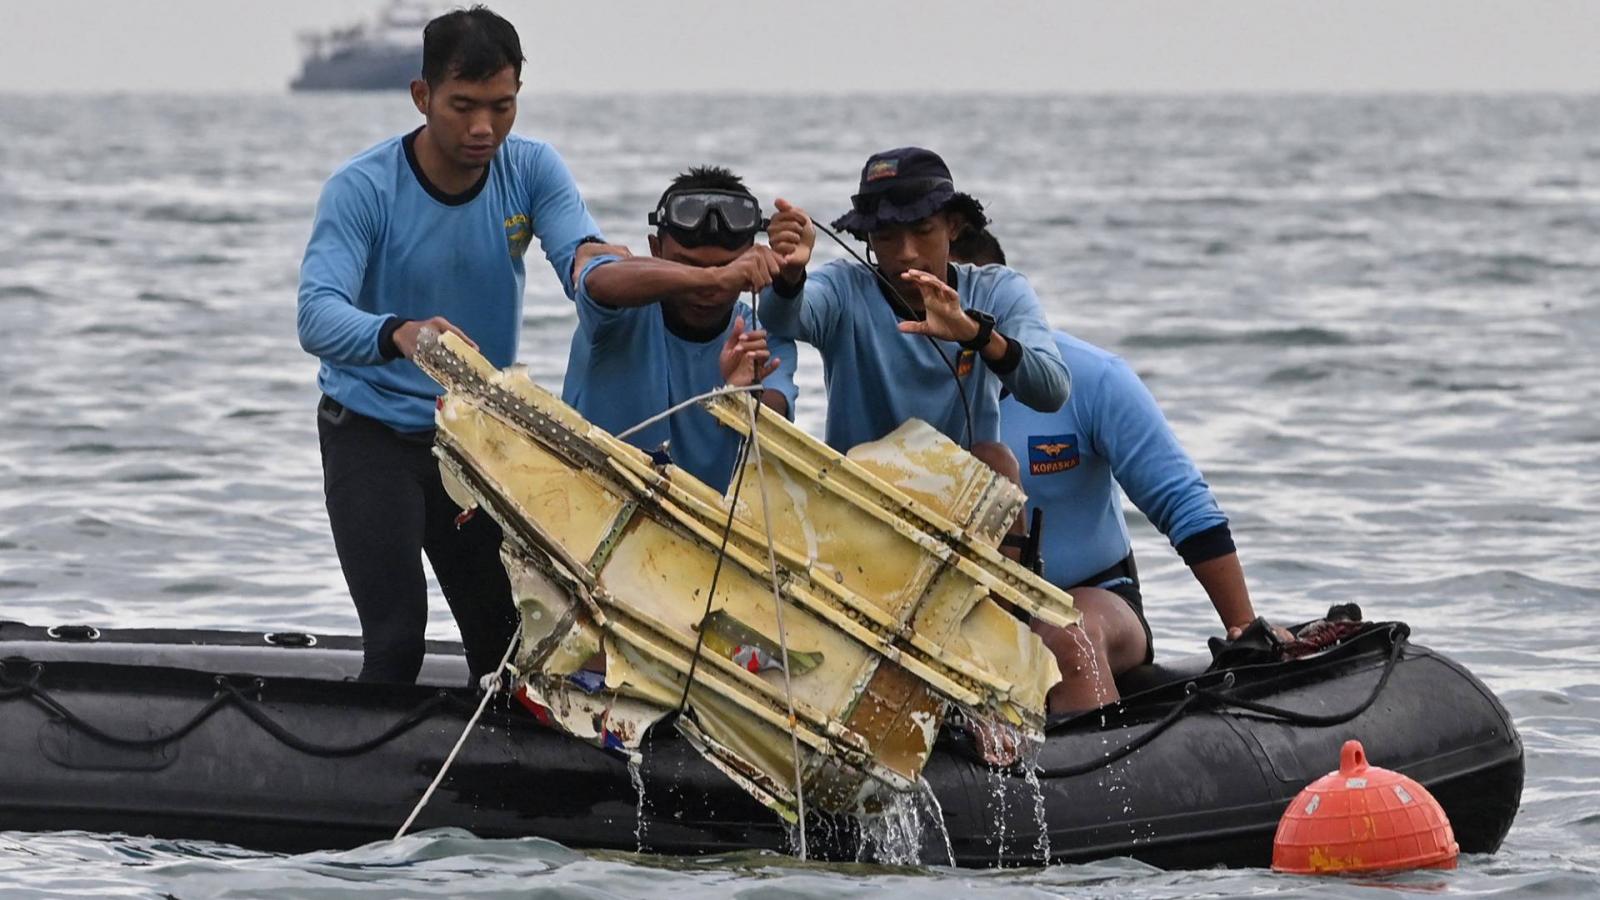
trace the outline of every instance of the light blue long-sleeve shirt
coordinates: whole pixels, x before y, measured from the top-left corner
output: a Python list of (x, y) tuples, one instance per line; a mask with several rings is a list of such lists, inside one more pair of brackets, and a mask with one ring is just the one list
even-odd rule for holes
[[(827, 393), (826, 442), (842, 452), (860, 443), (881, 438), (911, 418), (922, 419), (960, 445), (1000, 439), (999, 394), (1003, 385), (1026, 404), (1054, 412), (1068, 399), (1071, 381), (1032, 288), (1020, 273), (1002, 266), (955, 265), (956, 286), (963, 307), (983, 311), (996, 318), (996, 330), (1021, 347), (1021, 362), (1006, 375), (997, 374), (972, 351), (963, 351), (958, 344), (899, 332), (899, 320), (882, 294), (872, 271), (860, 263), (838, 260), (810, 272), (800, 292), (786, 299), (770, 287), (763, 292), (760, 315), (770, 334), (812, 343), (822, 355)], [(970, 436), (957, 383), (941, 356), (955, 366), (971, 412)]]
[(348, 408), (402, 431), (430, 430), (439, 386), (408, 359), (385, 359), (379, 347), (379, 332), (390, 317), (419, 320), (442, 315), (473, 339), (490, 362), (501, 368), (514, 362), (518, 345), (525, 278), (524, 253), (535, 236), (568, 296), (572, 295), (570, 275), (576, 247), (584, 237), (600, 235), (562, 158), (546, 143), (513, 135), (505, 139), (478, 186), (461, 195), (447, 196), (426, 182), (408, 144), (413, 134), (384, 141), (342, 165), (324, 186), (301, 269), (297, 322), (301, 347), (322, 360), (317, 382), (324, 393)]
[[(681, 402), (723, 385), (718, 358), (736, 319), (742, 317), (747, 328), (753, 323), (749, 305), (736, 301), (728, 323), (716, 336), (699, 341), (675, 334), (667, 327), (660, 303), (617, 309), (597, 303), (587, 291), (587, 277), (593, 270), (617, 259), (606, 255), (592, 260), (582, 273), (576, 300), (579, 324), (574, 336), (561, 396), (590, 421), (616, 434)], [(649, 451), (666, 443), (674, 463), (713, 488), (726, 491), (742, 438), (696, 405), (630, 435), (627, 441)], [(779, 391), (788, 401), (788, 417), (793, 418), (798, 392), (794, 379), (796, 356), (792, 341), (768, 336), (768, 351), (781, 365), (762, 382), (765, 388)]]
[(1228, 522), (1197, 467), (1181, 445), (1148, 389), (1121, 357), (1062, 332), (1055, 332), (1054, 341), (1074, 376), (1074, 389), (1068, 403), (1056, 413), (1040, 413), (1008, 396), (1000, 406), (1005, 441), (1018, 458), (1030, 513), (1035, 506), (1044, 510), (1041, 550), (1047, 580), (1068, 589), (1121, 561), (1131, 550), (1118, 485), (1174, 546)]

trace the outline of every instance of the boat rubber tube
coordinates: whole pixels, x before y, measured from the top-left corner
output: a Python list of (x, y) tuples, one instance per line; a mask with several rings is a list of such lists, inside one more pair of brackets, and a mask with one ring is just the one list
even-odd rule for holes
[[(203, 839), (285, 851), (348, 847), (391, 836), (447, 754), (475, 703), (457, 647), (431, 643), (424, 685), (381, 685), (350, 681), (361, 665), (358, 639), (149, 629), (84, 632), (0, 624), (0, 830), (80, 829)], [(1516, 813), (1523, 780), (1523, 749), (1506, 711), (1459, 663), (1407, 640), (1404, 627), (1380, 622), (1320, 654), (1300, 660), (1209, 671), (1207, 656), (1134, 672), (1123, 702), (1053, 725), (1038, 758), (1038, 790), (1021, 771), (994, 771), (972, 759), (959, 733), (946, 729), (924, 774), (942, 809), (955, 861), (962, 866), (1029, 865), (1060, 863), (1127, 855), (1164, 867), (1266, 866), (1278, 817), (1299, 789), (1334, 766), (1343, 740), (1360, 739), (1372, 758), (1419, 781), (1443, 803), (1464, 853), (1497, 850)], [(753, 848), (786, 849), (783, 823), (669, 730), (659, 728), (644, 741), (642, 805), (622, 760), (540, 725), (520, 707), (497, 698), (416, 827), (463, 827), (484, 837), (541, 836), (572, 846), (693, 855)], [(863, 836), (856, 820), (819, 817), (810, 828), (813, 856), (855, 860)], [(942, 835), (930, 828), (919, 858), (932, 864), (948, 861)], [(1353, 711), (1342, 725), (1313, 722)]]

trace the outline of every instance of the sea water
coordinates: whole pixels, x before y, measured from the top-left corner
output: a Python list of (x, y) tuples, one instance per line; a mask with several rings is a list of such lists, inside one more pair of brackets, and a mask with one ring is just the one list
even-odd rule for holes
[[(1123, 355), (1150, 387), (1228, 513), (1259, 613), (1287, 622), (1317, 618), (1333, 603), (1361, 602), (1369, 618), (1407, 619), (1416, 639), (1463, 662), (1506, 702), (1528, 750), (1524, 805), (1502, 851), (1446, 871), (1378, 880), (1394, 888), (1493, 896), (1586, 896), (1600, 892), (1600, 651), (1585, 627), (1600, 600), (1600, 352), (1600, 98), (1575, 96), (1351, 97), (547, 97), (528, 85), (517, 127), (561, 150), (607, 235), (644, 252), (645, 215), (670, 177), (694, 163), (729, 164), (767, 201), (780, 194), (828, 220), (846, 211), (862, 161), (874, 150), (916, 142), (942, 152), (961, 186), (984, 201), (1013, 264), (1030, 278), (1052, 324)], [(295, 340), (296, 274), (320, 182), (346, 157), (417, 124), (403, 95), (0, 98), (0, 314), (7, 326), (0, 381), (0, 617), (33, 622), (357, 632), (324, 515), (314, 416), (316, 365)], [(1129, 860), (992, 873), (951, 873), (935, 858), (907, 867), (797, 865), (766, 853), (695, 860), (590, 852), (532, 839), (489, 842), (447, 829), (339, 853), (268, 855), (216, 844), (82, 833), (0, 834), (0, 892), (145, 896), (694, 896), (743, 893), (798, 897), (1088, 894), (1137, 898), (1287, 894), (1314, 889), (1260, 870), (1165, 873)], [(1197, 653), (1221, 623), (1163, 537), (1130, 515), (1158, 655)], [(521, 357), (541, 384), (559, 386), (576, 317), (547, 266), (530, 252)], [(801, 350), (797, 422), (820, 433), (824, 406), (821, 364)], [(1393, 896), (1364, 882), (1316, 882), (1319, 895)], [(450, 615), (435, 593), (429, 635), (453, 637)]]

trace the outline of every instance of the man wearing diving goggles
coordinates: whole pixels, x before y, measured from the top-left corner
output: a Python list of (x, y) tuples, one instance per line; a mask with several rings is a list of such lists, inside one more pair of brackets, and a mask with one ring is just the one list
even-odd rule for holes
[[(759, 204), (739, 177), (720, 167), (696, 167), (677, 177), (666, 190), (647, 220), (657, 231), (649, 237), (650, 257), (597, 256), (580, 271), (575, 289), (579, 323), (572, 340), (562, 398), (591, 421), (616, 434), (693, 397), (726, 384), (737, 386), (763, 385), (762, 401), (792, 419), (796, 398), (794, 345), (790, 340), (771, 339), (756, 326), (751, 306), (739, 299), (743, 291), (758, 292), (769, 284), (781, 265), (777, 254), (754, 240), (766, 224)], [(720, 491), (728, 485), (739, 446), (738, 436), (695, 405), (628, 436), (631, 443), (650, 451), (665, 445), (675, 464)]]

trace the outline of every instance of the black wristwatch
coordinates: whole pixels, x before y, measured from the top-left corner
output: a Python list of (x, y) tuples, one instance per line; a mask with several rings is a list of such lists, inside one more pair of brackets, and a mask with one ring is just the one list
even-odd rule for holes
[(980, 351), (988, 344), (995, 329), (996, 321), (992, 315), (982, 311), (968, 308), (962, 311), (970, 318), (978, 323), (979, 329), (975, 337), (967, 341), (959, 342), (962, 348), (975, 351)]

